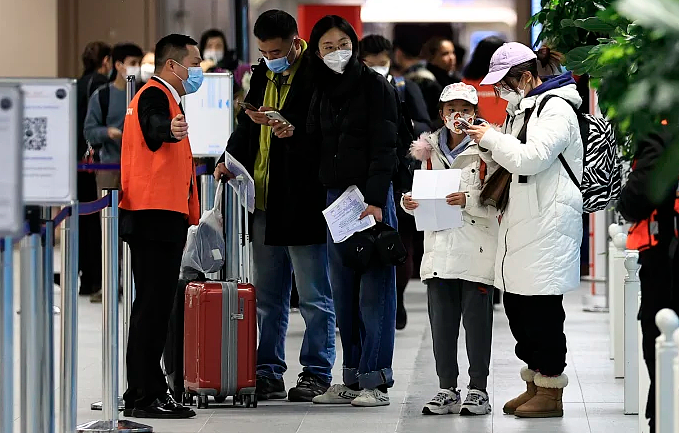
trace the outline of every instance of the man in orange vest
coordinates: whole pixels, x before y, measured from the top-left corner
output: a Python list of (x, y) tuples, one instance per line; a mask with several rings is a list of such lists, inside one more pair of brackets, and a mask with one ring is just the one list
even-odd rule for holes
[(627, 249), (639, 251), (641, 290), (641, 306), (639, 314), (643, 338), (642, 346), (644, 358), (650, 377), (650, 386), (645, 415), (649, 421), (650, 431), (655, 431), (655, 340), (661, 334), (655, 323), (655, 316), (661, 309), (671, 308), (679, 313), (679, 239), (677, 231), (679, 222), (679, 191), (677, 182), (658, 194), (658, 186), (654, 179), (654, 173), (662, 160), (667, 146), (675, 135), (666, 130), (661, 134), (652, 134), (639, 143), (632, 171), (621, 194), (617, 209), (628, 222), (635, 223), (628, 234)]
[(155, 48), (155, 75), (135, 96), (127, 110), (122, 141), (121, 160), (122, 197), (120, 203), (120, 235), (130, 246), (136, 293), (130, 323), (127, 353), (127, 372), (128, 388), (124, 395), (126, 416), (146, 418), (188, 418), (196, 415), (193, 411), (175, 402), (168, 392), (168, 386), (160, 364), (167, 333), (168, 324), (177, 288), (182, 254), (189, 225), (197, 224), (199, 220), (199, 208), (194, 165), (188, 137), (188, 129), (180, 99), (182, 95), (196, 91), (202, 83), (201, 58), (196, 41), (187, 36), (173, 34), (160, 39)]

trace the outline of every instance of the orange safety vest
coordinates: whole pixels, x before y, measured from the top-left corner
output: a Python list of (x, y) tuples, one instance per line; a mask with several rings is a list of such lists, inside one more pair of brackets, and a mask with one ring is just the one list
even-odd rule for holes
[(121, 173), (122, 195), (119, 207), (128, 210), (166, 210), (185, 214), (190, 225), (198, 224), (200, 215), (194, 162), (188, 137), (176, 143), (163, 143), (157, 151), (151, 151), (146, 144), (139, 121), (138, 112), (138, 103), (140, 95), (149, 87), (159, 88), (166, 94), (170, 108), (170, 119), (182, 113), (181, 108), (168, 88), (156, 80), (150, 80), (136, 95), (128, 107), (124, 125), (121, 150)]
[[(626, 247), (629, 250), (643, 251), (653, 247), (657, 246), (658, 242), (659, 229), (658, 225), (657, 216), (658, 211), (655, 209), (648, 219), (637, 222), (629, 229), (627, 238)], [(678, 186), (674, 203), (674, 209), (675, 213), (674, 220), (674, 233), (675, 237), (679, 237), (679, 188)]]

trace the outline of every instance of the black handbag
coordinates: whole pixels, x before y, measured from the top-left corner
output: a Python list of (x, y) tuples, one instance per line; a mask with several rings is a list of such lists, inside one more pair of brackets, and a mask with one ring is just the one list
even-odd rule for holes
[(359, 273), (364, 273), (370, 266), (375, 265), (395, 266), (404, 263), (407, 257), (407, 252), (399, 234), (395, 229), (384, 223), (379, 222), (370, 229), (355, 233), (345, 241), (339, 244), (344, 266), (348, 267)]

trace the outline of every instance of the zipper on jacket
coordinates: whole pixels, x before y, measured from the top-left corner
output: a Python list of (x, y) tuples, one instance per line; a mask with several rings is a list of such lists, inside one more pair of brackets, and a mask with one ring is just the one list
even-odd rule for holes
[(502, 274), (503, 286), (503, 290), (507, 290), (504, 271), (505, 269), (505, 260), (508, 252), (507, 241), (508, 229), (505, 233), (505, 251), (503, 256), (501, 268)]

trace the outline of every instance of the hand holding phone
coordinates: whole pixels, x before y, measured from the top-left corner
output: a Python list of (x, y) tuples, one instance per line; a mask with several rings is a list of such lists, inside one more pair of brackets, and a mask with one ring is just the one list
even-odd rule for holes
[(469, 129), (472, 125), (464, 119), (463, 118), (459, 118), (455, 120), (460, 123), (460, 128), (461, 130), (465, 130)]

